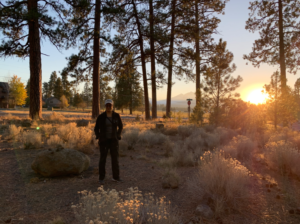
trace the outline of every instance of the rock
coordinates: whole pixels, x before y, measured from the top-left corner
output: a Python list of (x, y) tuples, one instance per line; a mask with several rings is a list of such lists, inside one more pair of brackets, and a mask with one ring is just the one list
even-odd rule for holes
[(83, 153), (72, 149), (59, 149), (55, 150), (46, 150), (39, 153), (37, 155), (33, 162), (32, 161), (31, 167), (35, 172), (43, 176), (47, 177), (51, 177), (71, 175), (75, 175), (79, 174), (85, 170), (87, 170), (90, 165), (90, 158)]
[(164, 129), (164, 124), (160, 123), (157, 123), (156, 125), (156, 129)]
[(21, 126), (24, 127), (31, 127), (31, 121), (29, 120), (24, 120), (21, 122)]
[(77, 121), (77, 126), (79, 127), (83, 127), (88, 126), (90, 122), (87, 120), (82, 119), (82, 120)]
[(165, 188), (171, 188), (173, 189), (178, 188), (179, 182), (179, 181), (176, 177), (172, 175), (169, 175), (165, 177), (162, 180), (162, 187)]
[(207, 219), (210, 219), (214, 217), (214, 214), (212, 210), (208, 205), (202, 204), (200, 205), (198, 205), (195, 212), (196, 215), (199, 216), (203, 217)]

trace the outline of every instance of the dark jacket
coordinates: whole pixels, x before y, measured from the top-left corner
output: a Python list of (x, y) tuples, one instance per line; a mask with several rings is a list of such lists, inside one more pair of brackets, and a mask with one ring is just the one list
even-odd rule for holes
[[(100, 141), (105, 141), (106, 139), (106, 119), (107, 117), (106, 112), (103, 112), (103, 113), (99, 115), (96, 121), (96, 124), (94, 129), (96, 137)], [(113, 131), (112, 135), (114, 139), (115, 138), (119, 140), (121, 139), (121, 134), (123, 127), (122, 121), (119, 114), (113, 111), (112, 112), (112, 127)]]

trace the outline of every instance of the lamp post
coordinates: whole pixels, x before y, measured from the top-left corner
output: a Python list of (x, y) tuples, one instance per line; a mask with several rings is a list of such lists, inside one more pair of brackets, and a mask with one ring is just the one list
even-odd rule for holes
[(192, 99), (187, 99), (188, 103), (187, 101), (188, 107), (188, 116), (190, 119), (190, 107)]

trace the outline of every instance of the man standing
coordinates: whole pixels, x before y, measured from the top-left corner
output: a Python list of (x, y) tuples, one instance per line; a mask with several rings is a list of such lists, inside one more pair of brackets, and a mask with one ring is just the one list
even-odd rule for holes
[(96, 124), (94, 129), (95, 133), (97, 139), (99, 139), (98, 143), (100, 148), (99, 173), (99, 182), (102, 186), (104, 184), (105, 172), (105, 167), (108, 150), (110, 150), (112, 167), (113, 177), (113, 181), (123, 182), (120, 178), (119, 171), (119, 163), (118, 161), (119, 155), (118, 151), (119, 147), (118, 140), (121, 140), (121, 134), (123, 127), (123, 125), (119, 114), (113, 111), (113, 102), (111, 99), (107, 99), (105, 102), (106, 111), (99, 115), (96, 121)]

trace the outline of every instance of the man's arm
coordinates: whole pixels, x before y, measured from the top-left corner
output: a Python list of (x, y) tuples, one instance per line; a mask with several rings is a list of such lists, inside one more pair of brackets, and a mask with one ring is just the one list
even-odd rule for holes
[(99, 139), (99, 133), (100, 135), (99, 131), (100, 125), (99, 126), (100, 120), (100, 116), (97, 117), (99, 118), (97, 118), (94, 130), (96, 137), (96, 139)]
[(118, 113), (118, 121), (119, 119), (118, 123), (118, 127), (117, 136), (119, 140), (121, 139), (121, 135), (123, 128), (123, 124), (120, 116)]

